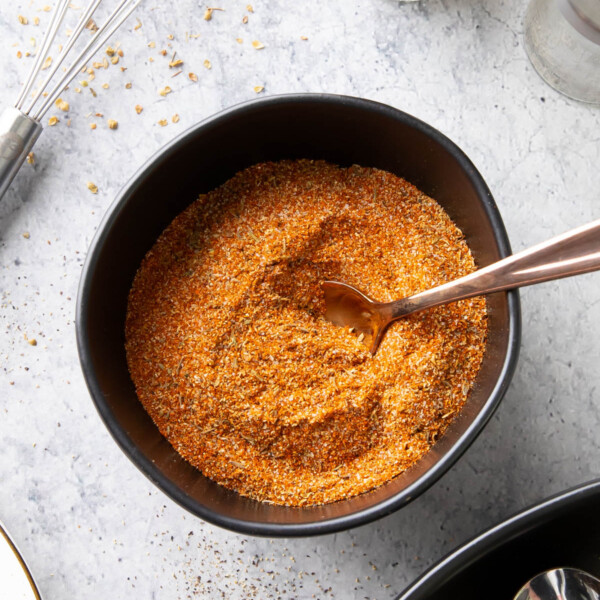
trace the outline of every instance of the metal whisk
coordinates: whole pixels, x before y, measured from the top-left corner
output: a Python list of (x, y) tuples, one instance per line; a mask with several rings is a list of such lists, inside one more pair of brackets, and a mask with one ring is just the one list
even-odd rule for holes
[(0, 199), (8, 188), (42, 131), (41, 119), (75, 77), (81, 72), (95, 54), (107, 41), (139, 4), (142, 0), (121, 0), (102, 25), (98, 26), (94, 34), (61, 74), (57, 75), (60, 68), (92, 17), (94, 13), (103, 0), (93, 0), (84, 11), (68, 41), (57, 59), (51, 63), (51, 68), (39, 87), (33, 92), (34, 86), (44, 68), (48, 54), (69, 7), (71, 0), (60, 0), (55, 8), (52, 18), (30, 72), (14, 106), (6, 109), (0, 116)]

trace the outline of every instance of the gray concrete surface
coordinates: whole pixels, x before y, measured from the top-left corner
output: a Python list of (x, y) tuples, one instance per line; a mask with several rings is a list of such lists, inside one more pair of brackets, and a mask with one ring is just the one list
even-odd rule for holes
[[(522, 26), (525, 3), (514, 0), (424, 0), (406, 6), (390, 0), (334, 0), (324, 3), (254, 0), (253, 13), (246, 11), (247, 1), (225, 0), (209, 22), (203, 19), (205, 6), (190, 0), (175, 3), (146, 0), (126, 28), (114, 38), (125, 52), (118, 65), (96, 71), (96, 78), (78, 94), (73, 87), (62, 96), (71, 105), (68, 114), (55, 109), (59, 124), (46, 128), (35, 149), (35, 165), (25, 165), (0, 207), (0, 516), (19, 543), (45, 598), (292, 598), (391, 599), (435, 561), (478, 532), (534, 502), (598, 475), (599, 425), (600, 274), (592, 274), (523, 290), (523, 335), (520, 361), (513, 383), (496, 415), (466, 454), (434, 487), (401, 511), (370, 525), (323, 538), (276, 540), (243, 537), (203, 523), (170, 501), (137, 471), (109, 437), (90, 400), (79, 368), (74, 335), (74, 306), (82, 263), (95, 230), (118, 190), (148, 157), (186, 128), (225, 107), (257, 97), (254, 86), (265, 86), (260, 95), (306, 91), (350, 94), (386, 102), (431, 123), (459, 144), (483, 173), (502, 212), (514, 249), (521, 249), (600, 216), (600, 110), (565, 98), (546, 86), (530, 66), (523, 47)], [(1, 105), (12, 104), (31, 62), (24, 54), (32, 51), (50, 17), (42, 0), (0, 3)], [(180, 76), (167, 66), (175, 50), (184, 63)], [(97, 195), (87, 190), (88, 180), (99, 186)], [(168, 85), (173, 91), (163, 98), (157, 91)], [(117, 130), (107, 128), (107, 119), (118, 120)], [(263, 42), (265, 49), (254, 50), (252, 40)], [(18, 14), (28, 17), (29, 25), (20, 25)]]

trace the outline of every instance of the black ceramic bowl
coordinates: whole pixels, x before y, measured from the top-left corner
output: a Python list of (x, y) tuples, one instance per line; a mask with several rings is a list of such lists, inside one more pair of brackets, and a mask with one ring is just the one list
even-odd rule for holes
[(127, 368), (124, 347), (124, 325), (128, 292), (142, 258), (171, 220), (198, 196), (219, 186), (241, 169), (262, 161), (299, 158), (324, 159), (343, 166), (355, 164), (384, 169), (403, 177), (437, 200), (464, 232), (479, 267), (504, 257), (511, 252), (503, 223), (486, 184), (469, 159), (449, 139), (421, 121), (388, 106), (356, 98), (313, 94), (272, 97), (229, 109), (188, 130), (154, 156), (122, 190), (96, 234), (84, 268), (77, 304), (77, 338), (82, 367), (93, 399), (100, 414), (118, 444), (140, 470), (173, 499), (200, 518), (236, 531), (268, 536), (294, 536), (327, 533), (363, 524), (400, 508), (431, 485), (453, 464), (479, 433), (496, 408), (507, 387), (516, 362), (520, 336), (519, 302), (517, 292), (495, 294), (489, 297), (490, 330), (486, 353), (476, 384), (462, 412), (429, 454), (412, 469), (372, 492), (332, 504), (307, 508), (276, 506), (247, 499), (212, 482), (184, 461), (161, 435), (137, 399)]
[(523, 585), (538, 573), (558, 567), (570, 567), (584, 570), (600, 579), (600, 481), (595, 481), (563, 493), (524, 511), (489, 530), (466, 544), (433, 567), (403, 593), (397, 600), (446, 600), (450, 599), (471, 600), (511, 600)]

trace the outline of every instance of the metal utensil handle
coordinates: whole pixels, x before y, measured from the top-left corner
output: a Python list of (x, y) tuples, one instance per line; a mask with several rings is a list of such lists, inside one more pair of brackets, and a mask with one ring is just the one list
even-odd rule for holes
[(20, 110), (10, 107), (0, 114), (0, 200), (8, 188), (40, 134), (42, 130), (42, 124), (24, 114)]
[(521, 287), (555, 279), (576, 275), (600, 269), (600, 219), (575, 229), (492, 264), (461, 278), (391, 304), (393, 318), (398, 318), (412, 312), (475, 296)]

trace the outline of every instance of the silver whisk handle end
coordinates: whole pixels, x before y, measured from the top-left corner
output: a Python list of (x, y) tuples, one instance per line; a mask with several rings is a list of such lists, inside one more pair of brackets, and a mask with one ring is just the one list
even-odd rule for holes
[(42, 124), (26, 115), (16, 108), (10, 107), (0, 113), (0, 199), (2, 198), (42, 131)]

